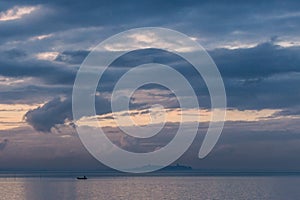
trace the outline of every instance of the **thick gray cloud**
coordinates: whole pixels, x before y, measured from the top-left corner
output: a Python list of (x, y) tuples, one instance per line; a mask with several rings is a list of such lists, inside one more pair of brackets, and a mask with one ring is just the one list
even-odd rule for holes
[[(229, 107), (241, 110), (248, 109), (258, 110), (263, 109), (275, 109), (292, 110), (299, 105), (300, 95), (297, 91), (300, 83), (300, 49), (297, 47), (284, 48), (269, 42), (247, 49), (238, 49), (234, 50), (222, 49), (217, 49), (210, 52), (218, 67), (224, 79), (226, 88)], [(179, 57), (163, 51), (152, 49), (139, 51), (130, 53), (116, 60), (110, 67), (101, 80), (101, 86), (98, 91), (105, 92), (111, 92), (117, 80), (130, 68), (142, 64), (152, 62), (165, 64), (175, 68), (188, 79), (198, 95), (201, 106), (210, 107), (209, 95), (203, 81), (199, 84), (200, 77), (190, 64), (183, 60)], [(88, 52), (84, 51), (66, 52), (58, 56), (60, 61), (69, 63), (80, 62)], [(64, 105), (66, 103), (56, 100), (54, 104), (46, 104), (46, 109), (40, 110), (46, 113), (50, 106), (54, 106), (58, 113), (64, 112), (71, 113), (70, 106), (68, 111), (64, 106), (55, 105), (60, 104)], [(101, 108), (97, 107), (97, 113), (103, 113), (110, 112), (110, 106), (109, 102), (100, 101)], [(131, 108), (145, 108), (148, 104), (133, 104)], [(155, 85), (146, 87), (144, 89), (165, 89)], [(69, 114), (61, 116), (66, 118), (59, 120), (57, 124), (62, 124)], [(51, 126), (55, 126), (55, 121), (50, 121)], [(34, 117), (30, 123), (35, 124)], [(164, 105), (171, 108), (175, 105)], [(283, 114), (288, 111), (284, 111), (277, 114)], [(45, 77), (47, 81), (48, 76), (46, 73)], [(45, 130), (50, 131), (49, 127)], [(169, 98), (173, 97), (170, 94)], [(37, 120), (41, 119), (38, 116)]]
[(0, 59), (0, 65), (1, 69), (0, 74), (1, 76), (12, 77), (20, 77), (18, 78), (27, 77), (33, 77), (38, 78), (44, 81), (49, 84), (73, 84), (74, 79), (76, 74), (75, 70), (64, 65), (60, 65), (52, 63), (47, 61), (29, 60), (13, 60), (15, 61)]
[(1, 30), (0, 28), (1, 41), (5, 42), (9, 40), (21, 40), (31, 36), (53, 33), (70, 29), (78, 28), (97, 27), (106, 27), (101, 32), (104, 37), (117, 32), (130, 28), (144, 26), (162, 26), (176, 29), (192, 35), (206, 38), (211, 42), (215, 41), (215, 38), (225, 41), (241, 40), (252, 41), (260, 41), (274, 35), (294, 37), (298, 36), (299, 27), (297, 26), (299, 19), (298, 13), (299, 2), (295, 1), (258, 1), (244, 2), (228, 1), (224, 2), (216, 1), (211, 1), (207, 2), (201, 1), (150, 1), (142, 2), (134, 0), (130, 3), (122, 1), (94, 1), (88, 3), (76, 1), (71, 4), (65, 1), (53, 1), (49, 2), (41, 1), (19, 1), (1, 2), (0, 7), (2, 11), (9, 8), (14, 5), (40, 5), (42, 8), (33, 15), (18, 21), (10, 22), (0, 22)]
[(71, 86), (51, 86), (45, 85), (38, 83), (32, 83), (29, 85), (21, 86), (5, 87), (1, 88), (0, 95), (0, 102), (4, 104), (28, 104), (43, 103), (49, 100), (49, 98), (57, 97), (61, 95), (70, 95), (72, 88)]
[[(47, 102), (47, 103), (42, 106), (32, 110), (28, 111), (25, 115), (25, 121), (32, 126), (35, 130), (43, 132), (51, 132), (51, 128), (55, 128), (58, 125), (63, 125), (66, 121), (70, 122), (73, 118), (72, 113), (72, 100), (71, 96), (67, 96), (64, 98), (57, 97)], [(103, 114), (111, 112), (110, 104), (107, 100), (101, 97), (97, 97), (96, 102), (97, 114)]]
[(210, 52), (212, 57), (218, 66), (223, 77), (234, 78), (246, 80), (258, 80), (269, 77), (273, 75), (287, 73), (300, 72), (300, 47), (295, 47), (285, 48), (275, 45), (271, 42), (266, 42), (268, 43), (263, 43), (253, 48), (229, 50), (230, 49), (218, 49)]
[(64, 124), (65, 120), (69, 119), (70, 120), (72, 119), (71, 104), (69, 99), (64, 100), (59, 98), (56, 98), (51, 101), (45, 104), (44, 106), (36, 108), (36, 109), (28, 111), (25, 116), (25, 120), (37, 130), (37, 131), (50, 132), (51, 128), (59, 124)]

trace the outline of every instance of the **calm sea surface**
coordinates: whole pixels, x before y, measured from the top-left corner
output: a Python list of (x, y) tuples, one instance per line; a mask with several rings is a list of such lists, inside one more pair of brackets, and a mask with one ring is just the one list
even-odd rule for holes
[(300, 199), (300, 177), (296, 176), (250, 177), (203, 177), (199, 176), (193, 177), (119, 177), (91, 178), (87, 180), (77, 180), (73, 178), (0, 178), (0, 200), (38, 200), (51, 199), (58, 200), (69, 199), (67, 200), (80, 199), (84, 200), (91, 199), (101, 199), (105, 200), (114, 199), (132, 200), (153, 199), (157, 200), (166, 199), (176, 199), (180, 200), (189, 199), (206, 200), (213, 199), (218, 200), (229, 199), (231, 200), (236, 199), (240, 200), (245, 199), (270, 199), (274, 200), (279, 199), (287, 200), (292, 199)]

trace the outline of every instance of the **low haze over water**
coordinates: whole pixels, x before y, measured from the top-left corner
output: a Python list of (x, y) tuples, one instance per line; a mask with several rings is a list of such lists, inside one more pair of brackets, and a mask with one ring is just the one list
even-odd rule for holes
[(0, 178), (1, 200), (29, 200), (52, 199), (64, 200), (65, 199), (114, 199), (129, 200), (152, 199), (172, 199), (176, 200), (193, 199), (212, 199), (216, 200), (221, 199), (261, 199), (259, 200), (270, 199), (276, 200), (283, 199), (296, 199), (300, 194), (299, 186), (300, 184), (300, 176), (273, 176), (265, 177), (261, 176), (253, 177), (249, 177), (245, 176), (241, 177), (202, 177), (198, 176), (194, 177), (120, 177), (90, 178), (87, 180), (77, 180), (73, 178)]

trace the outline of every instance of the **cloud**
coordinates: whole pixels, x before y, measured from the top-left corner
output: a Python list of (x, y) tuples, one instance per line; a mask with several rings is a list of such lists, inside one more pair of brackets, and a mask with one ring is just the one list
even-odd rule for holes
[[(30, 125), (36, 130), (42, 132), (51, 132), (51, 129), (56, 127), (58, 125), (63, 125), (67, 122), (71, 123), (72, 127), (72, 121), (73, 117), (72, 112), (72, 96), (67, 96), (65, 97), (56, 97), (43, 105), (38, 107), (34, 109), (29, 110), (24, 116), (25, 121)], [(96, 114), (103, 114), (111, 112), (110, 104), (105, 98), (98, 96), (96, 99)]]
[(275, 112), (277, 113), (274, 113), (272, 117), (284, 116), (288, 116), (295, 117), (300, 115), (300, 107), (298, 106), (293, 107), (287, 108), (281, 111)]
[[(297, 105), (300, 98), (297, 88), (300, 83), (300, 47), (292, 47), (284, 48), (273, 43), (274, 41), (262, 43), (252, 48), (231, 50), (229, 49), (217, 49), (209, 51), (220, 71), (225, 84), (225, 88), (227, 93), (228, 105), (231, 108), (236, 108), (241, 110), (250, 109), (256, 110), (259, 109), (282, 109)], [(117, 81), (126, 71), (132, 67), (146, 63), (161, 63), (172, 67), (177, 70), (188, 80), (198, 96), (200, 105), (206, 108), (210, 108), (209, 94), (204, 82), (201, 77), (193, 67), (186, 61), (173, 54), (164, 51), (153, 49), (145, 49), (147, 50), (135, 51), (127, 54), (118, 59), (111, 64), (111, 70), (104, 74), (100, 90), (105, 91), (111, 91)], [(147, 89), (155, 89), (159, 88), (157, 85), (146, 86)], [(169, 95), (164, 98), (173, 98)], [(158, 73), (158, 77), (163, 76)], [(160, 88), (163, 92), (165, 88)]]
[(6, 11), (2, 12), (0, 12), (0, 21), (8, 21), (20, 19), (25, 16), (28, 15), (38, 9), (38, 6), (30, 6), (22, 7), (16, 6)]
[(9, 140), (7, 139), (5, 139), (1, 141), (0, 144), (0, 151), (3, 151), (9, 142)]
[(81, 64), (86, 57), (90, 52), (91, 51), (86, 51), (83, 50), (79, 51), (65, 51), (59, 54), (55, 59), (55, 61), (64, 62), (70, 64)]
[(52, 127), (59, 124), (64, 124), (67, 119), (72, 120), (71, 105), (70, 99), (67, 99), (55, 98), (51, 101), (50, 101), (44, 105), (35, 109), (29, 111), (25, 114), (25, 118), (26, 122), (32, 126), (38, 131), (46, 132), (50, 132)]
[(40, 60), (46, 60), (53, 61), (55, 60), (59, 53), (60, 52), (42, 52), (37, 54), (36, 53), (36, 58)]
[[(31, 81), (29, 82), (25, 82), (15, 85), (5, 86), (1, 86), (0, 97), (0, 102), (6, 104), (30, 104), (28, 105), (44, 103), (55, 96), (66, 95), (70, 95), (71, 92), (71, 88), (67, 86), (63, 86), (59, 85), (49, 86), (41, 83), (37, 81), (36, 83)], [(18, 80), (23, 80), (19, 78)]]
[(300, 66), (299, 68), (300, 58), (300, 47), (283, 48), (271, 42), (266, 42), (251, 48), (230, 50), (231, 49), (217, 49), (209, 52), (221, 71), (222, 76), (226, 77), (244, 79), (254, 79), (263, 78), (277, 74), (289, 73), (296, 72), (300, 72)]
[(35, 36), (30, 38), (30, 40), (43, 40), (49, 38), (53, 36), (53, 34), (43, 34), (45, 35), (41, 35)]
[(20, 49), (14, 48), (13, 49), (2, 51), (4, 52), (1, 52), (4, 58), (12, 60), (19, 59), (23, 58), (27, 56), (27, 53), (24, 51)]
[[(227, 93), (228, 105), (230, 109), (247, 110), (261, 110), (265, 109), (278, 110), (289, 110), (298, 105), (300, 97), (296, 91), (300, 82), (300, 68), (298, 67), (300, 49), (296, 47), (285, 48), (275, 45), (271, 42), (267, 42), (251, 48), (230, 50), (231, 49), (217, 49), (209, 52), (217, 64), (224, 80)], [(198, 97), (201, 106), (208, 109), (210, 105), (209, 95), (203, 81), (201, 83), (201, 78), (189, 63), (181, 59), (177, 56), (160, 50), (150, 49), (132, 52), (121, 57), (112, 63), (107, 72), (105, 72), (96, 94), (101, 94), (98, 99), (100, 103), (96, 103), (97, 113), (106, 113), (110, 112), (110, 103), (108, 102), (112, 89), (119, 78), (129, 69), (134, 66), (149, 62), (155, 62), (165, 64), (173, 67), (185, 76), (194, 88)], [(177, 108), (178, 104), (172, 93), (165, 88), (155, 85), (148, 85), (137, 91), (133, 97), (131, 103), (131, 109), (144, 109), (156, 103), (162, 104), (167, 108)], [(56, 122), (51, 120), (48, 126), (46, 122), (39, 123), (40, 124), (46, 123), (45, 130), (48, 131), (57, 124), (63, 124), (65, 119), (71, 120), (70, 116), (71, 110), (67, 110), (55, 104), (64, 104), (66, 103), (55, 100), (53, 104), (45, 104), (47, 109), (39, 108), (37, 113), (45, 113), (46, 117), (48, 106), (57, 106), (58, 112), (66, 112), (65, 118), (61, 119)], [(64, 63), (79, 63), (89, 51), (72, 51), (60, 53), (55, 60)], [(52, 72), (40, 75), (47, 81)], [(66, 72), (66, 76), (69, 71), (64, 72), (60, 72), (62, 77)], [(35, 119), (32, 119), (31, 124), (35, 124)], [(105, 93), (106, 100), (101, 99)], [(70, 97), (68, 97), (68, 104), (71, 103)], [(53, 81), (58, 81), (56, 76)], [(71, 94), (71, 87), (68, 93)], [(58, 68), (54, 67), (55, 71)]]
[[(10, 57), (16, 58), (15, 59), (11, 59), (5, 56), (0, 56), (0, 66), (1, 68), (0, 75), (8, 77), (32, 77), (37, 78), (49, 84), (72, 84), (75, 78), (76, 72), (75, 68), (70, 68), (64, 65), (50, 62), (48, 61), (42, 61), (24, 57), (26, 53), (23, 54), (19, 51), (12, 50), (8, 52), (6, 51), (6, 54), (9, 53)], [(46, 59), (53, 58), (53, 54), (46, 54), (39, 54), (39, 59)]]
[[(113, 34), (132, 28), (150, 26), (157, 26), (175, 29), (196, 38), (206, 47), (211, 49), (217, 46), (231, 45), (234, 42), (241, 44), (257, 44), (275, 35), (284, 36), (288, 36), (291, 42), (299, 37), (296, 31), (299, 31), (296, 7), (300, 7), (297, 1), (273, 2), (271, 7), (268, 2), (257, 2), (257, 1), (238, 3), (230, 1), (225, 3), (213, 1), (207, 2), (196, 1), (174, 2), (167, 1), (163, 3), (159, 1), (149, 2), (132, 1), (130, 6), (126, 3), (122, 1), (105, 2), (99, 1), (91, 1), (88, 5), (83, 2), (77, 2), (71, 5), (68, 4), (63, 1), (56, 1), (46, 2), (39, 0), (26, 2), (29, 5), (21, 5), (25, 2), (10, 1), (12, 5), (26, 6), (34, 6), (41, 5), (40, 9), (32, 14), (33, 18), (24, 18), (21, 24), (18, 19), (10, 24), (3, 24), (0, 30), (1, 37), (0, 41), (21, 41), (39, 35), (45, 35), (69, 30), (68, 36), (56, 43), (56, 45), (62, 44), (67, 47), (70, 38), (76, 36), (93, 46), (95, 41), (99, 42)], [(101, 28), (101, 30), (92, 33), (86, 29)], [(72, 31), (79, 28), (87, 30), (80, 33)], [(2, 3), (6, 8), (8, 3)]]
[(188, 43), (184, 40), (179, 39), (178, 37), (170, 34), (168, 38), (164, 38), (164, 34), (166, 33), (158, 31), (144, 30), (140, 29), (135, 31), (135, 33), (129, 33), (130, 35), (123, 36), (119, 36), (119, 38), (114, 41), (114, 40), (109, 44), (105, 44), (103, 48), (108, 51), (114, 52), (115, 51), (129, 51), (133, 49), (145, 49), (153, 47), (154, 45), (159, 47), (160, 48), (164, 49), (168, 49), (183, 53), (185, 53), (192, 52), (196, 50), (196, 47)]
[[(208, 124), (201, 123), (197, 137), (192, 145), (189, 149), (176, 163), (184, 163), (191, 166), (196, 169), (225, 170), (273, 170), (299, 170), (299, 159), (297, 159), (299, 151), (300, 137), (298, 133), (299, 128), (299, 119), (291, 120), (270, 120), (262, 122), (227, 122), (223, 133), (217, 145), (208, 157), (200, 160), (197, 156), (203, 137)], [(73, 130), (68, 131), (65, 129), (60, 133), (47, 134), (41, 135), (28, 127), (21, 129), (0, 131), (1, 135), (13, 142), (9, 143), (9, 147), (1, 157), (2, 161), (6, 161), (0, 168), (27, 169), (69, 169), (72, 162), (71, 169), (93, 169), (98, 168), (105, 169), (97, 161), (92, 159), (83, 146)], [(145, 140), (134, 139), (125, 135), (119, 136), (122, 134), (119, 130), (110, 128), (105, 128), (105, 134), (117, 145), (132, 152), (148, 152), (152, 150), (166, 145), (173, 138), (176, 131), (177, 124), (169, 124), (166, 130), (157, 137), (153, 137)], [(73, 137), (59, 137), (70, 132)], [(185, 124), (184, 128), (188, 131), (189, 124)]]

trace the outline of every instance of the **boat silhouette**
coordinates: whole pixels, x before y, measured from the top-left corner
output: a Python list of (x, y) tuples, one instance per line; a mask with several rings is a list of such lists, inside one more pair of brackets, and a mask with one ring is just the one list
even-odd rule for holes
[(88, 178), (85, 176), (81, 177), (77, 177), (78, 180), (86, 180)]

